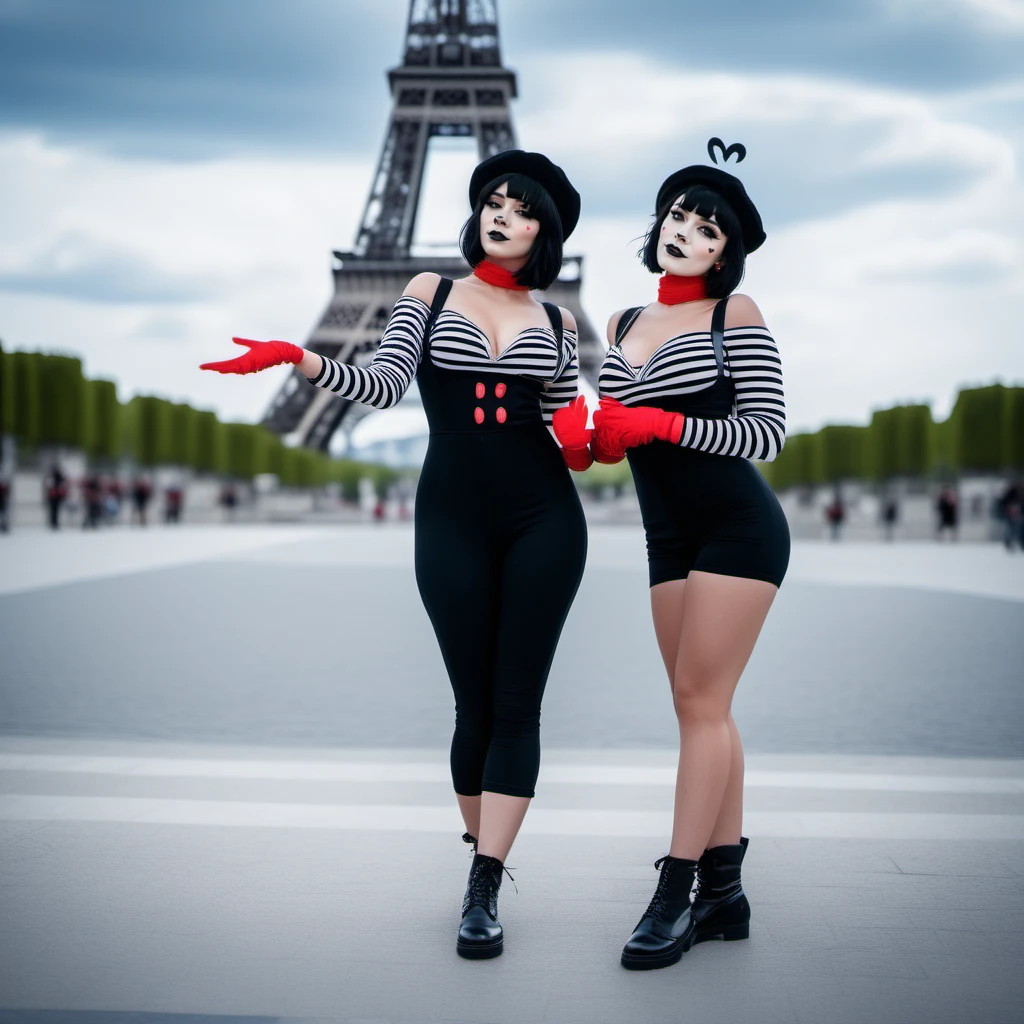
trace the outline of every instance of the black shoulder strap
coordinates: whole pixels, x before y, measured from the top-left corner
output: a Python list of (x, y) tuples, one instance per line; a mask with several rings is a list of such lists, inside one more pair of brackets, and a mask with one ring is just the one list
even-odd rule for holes
[(712, 316), (711, 333), (719, 377), (724, 375), (724, 337), (726, 310), (728, 299), (728, 295), (715, 305)]
[(441, 277), (431, 304), (425, 327), (424, 338), (428, 337), (430, 332), (450, 293), (453, 283), (451, 279)]
[(646, 307), (641, 306), (637, 307), (633, 307), (624, 311), (619, 320), (615, 334), (615, 344), (618, 345), (631, 328), (640, 314)]
[(560, 352), (563, 336), (563, 320), (561, 311), (557, 305), (549, 302), (544, 302), (543, 305), (551, 323), (556, 339), (558, 349)]

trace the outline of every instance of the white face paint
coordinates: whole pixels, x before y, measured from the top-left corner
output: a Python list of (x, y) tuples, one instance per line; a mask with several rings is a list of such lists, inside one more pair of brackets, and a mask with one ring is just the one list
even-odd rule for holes
[(530, 215), (528, 206), (520, 200), (507, 196), (507, 183), (502, 183), (486, 198), (480, 218), (480, 242), (488, 259), (500, 265), (505, 265), (506, 261), (518, 261), (522, 266), (541, 231), (541, 224)]
[(685, 194), (678, 197), (670, 209), (660, 228), (657, 258), (658, 265), (668, 273), (680, 276), (702, 276), (713, 270), (715, 263), (719, 261), (728, 240), (714, 218), (706, 219), (683, 208)]

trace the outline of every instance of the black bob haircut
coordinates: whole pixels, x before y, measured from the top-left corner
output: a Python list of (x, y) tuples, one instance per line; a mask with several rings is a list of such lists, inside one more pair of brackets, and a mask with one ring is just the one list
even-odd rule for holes
[(649, 272), (661, 274), (663, 270), (658, 261), (658, 250), (660, 242), (660, 227), (682, 194), (682, 208), (707, 220), (713, 216), (728, 240), (720, 258), (723, 265), (721, 271), (710, 270), (705, 276), (707, 296), (720, 299), (730, 294), (739, 286), (744, 274), (746, 253), (742, 239), (742, 229), (737, 215), (725, 199), (708, 186), (695, 183), (685, 188), (685, 192), (672, 196), (657, 212), (638, 255)]
[(531, 217), (539, 222), (541, 230), (533, 245), (526, 263), (514, 274), (518, 283), (531, 289), (544, 290), (556, 280), (562, 266), (563, 244), (562, 224), (556, 205), (547, 190), (533, 179), (519, 173), (510, 173), (495, 178), (482, 188), (469, 219), (465, 222), (460, 235), (460, 251), (470, 266), (475, 267), (485, 259), (486, 255), (480, 240), (480, 223), (487, 199), (503, 184), (507, 185), (507, 195), (527, 205)]

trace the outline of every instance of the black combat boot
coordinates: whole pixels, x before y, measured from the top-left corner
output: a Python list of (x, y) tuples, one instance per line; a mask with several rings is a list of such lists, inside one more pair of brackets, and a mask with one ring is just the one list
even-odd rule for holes
[(720, 937), (728, 941), (749, 938), (750, 906), (742, 888), (740, 877), (741, 864), (749, 841), (747, 837), (741, 837), (740, 844), (719, 846), (705, 851), (698, 862), (697, 887), (691, 910), (695, 925), (694, 944)]
[(666, 856), (654, 863), (662, 872), (655, 893), (646, 912), (623, 949), (621, 963), (626, 969), (641, 970), (664, 967), (678, 962), (682, 955), (692, 945), (694, 928), (690, 907), (690, 894), (697, 867), (696, 861)]
[(502, 879), (503, 863), (495, 858), (475, 853), (470, 871), (463, 906), (463, 913), (457, 941), (457, 951), (462, 957), (474, 959), (492, 958), (501, 954), (503, 946), (503, 929), (497, 918), (497, 899)]

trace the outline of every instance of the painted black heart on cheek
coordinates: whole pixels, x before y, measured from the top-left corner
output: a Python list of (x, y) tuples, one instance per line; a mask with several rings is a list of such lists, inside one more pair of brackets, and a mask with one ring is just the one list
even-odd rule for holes
[(735, 143), (726, 148), (721, 139), (715, 137), (708, 140), (707, 149), (710, 159), (717, 165), (719, 162), (715, 155), (716, 146), (722, 157), (721, 163), (727, 163), (730, 157), (734, 154), (736, 155), (736, 163), (742, 162), (746, 155), (746, 150), (744, 145), (740, 143)]

